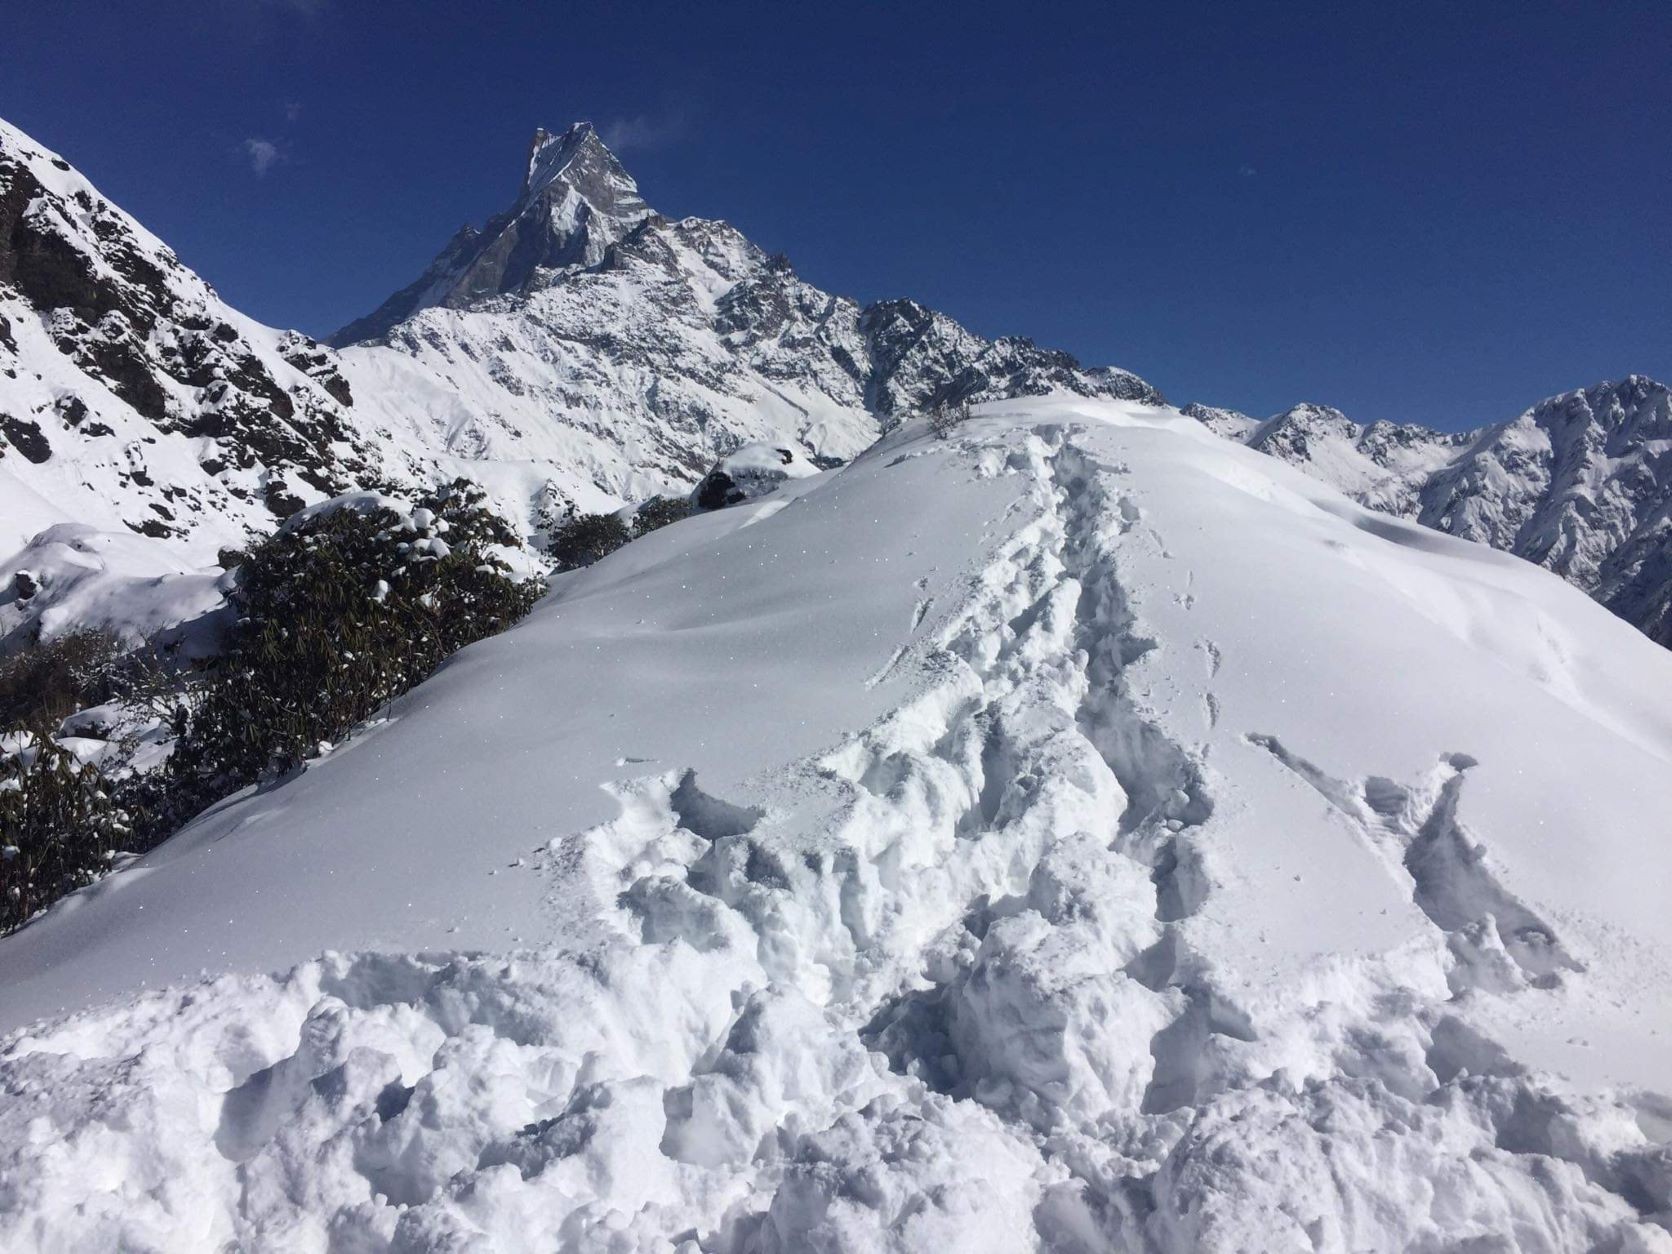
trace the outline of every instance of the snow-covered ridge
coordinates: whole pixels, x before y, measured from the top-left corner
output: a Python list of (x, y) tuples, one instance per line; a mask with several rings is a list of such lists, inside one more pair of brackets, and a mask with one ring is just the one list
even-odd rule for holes
[(1662, 643), (1672, 645), (1672, 392), (1651, 378), (1632, 376), (1549, 398), (1508, 422), (1455, 435), (1384, 421), (1361, 426), (1330, 407), (1302, 404), (1262, 422), (1228, 411), (1193, 405), (1185, 410), (1216, 432), (1247, 443), (1342, 489), (1364, 505), (1523, 556), (1560, 574)]
[(800, 1251), (1672, 1250), (1672, 1122), (1663, 1043), (1672, 1027), (1672, 935), (1660, 888), (1672, 874), (1672, 657), (1558, 579), (1520, 560), (1358, 507), (1333, 490), (1160, 407), (1054, 399), (989, 406), (945, 441), (901, 430), (843, 469), (786, 483), (776, 496), (676, 523), (571, 576), (519, 628), (466, 650), (373, 730), (282, 787), (229, 802), (138, 863), (0, 944), (0, 1013), (23, 1028), (0, 1051), (0, 1247), (39, 1248)]

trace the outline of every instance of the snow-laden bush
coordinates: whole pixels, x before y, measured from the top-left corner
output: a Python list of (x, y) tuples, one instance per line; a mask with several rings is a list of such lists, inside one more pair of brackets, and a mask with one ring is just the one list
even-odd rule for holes
[(933, 435), (939, 439), (948, 439), (958, 428), (969, 420), (972, 415), (971, 403), (966, 399), (957, 401), (944, 400), (931, 407), (928, 412), (928, 425)]
[(91, 630), (70, 633), (47, 642), (32, 645), (0, 661), (0, 729), (12, 729), (43, 722), (54, 723), (78, 709), (101, 702), (110, 695), (119, 655), (116, 639), (106, 632)]
[(634, 533), (614, 514), (579, 514), (559, 524), (553, 533), (550, 553), (559, 571), (569, 571), (590, 565), (629, 542)]
[[(246, 552), (227, 555), (237, 572), (230, 599), (237, 616), (220, 655), (197, 676), (165, 665), (145, 649), (122, 656), (108, 636), (82, 632), (36, 648), (0, 666), (0, 710), (32, 730), (11, 732), (0, 743), (0, 933), (16, 927), (54, 900), (99, 876), (117, 848), (143, 853), (208, 804), (263, 776), (287, 771), (336, 741), (431, 673), (454, 650), (506, 628), (531, 609), (543, 586), (515, 579), (493, 549), (517, 538), (471, 485), (456, 483), (413, 507), (369, 492), (310, 508)], [(95, 761), (78, 759), (73, 747), (94, 743), (69, 723), (50, 731), (69, 712), (107, 701), (175, 744), (161, 769), (139, 769), (131, 759), (131, 736)]]
[(634, 539), (690, 516), (693, 507), (686, 498), (658, 496), (640, 505), (634, 515), (633, 528)]
[(409, 511), (389, 502), (369, 502), (312, 514), (251, 549), (241, 562), (231, 598), (238, 617), (169, 761), (164, 821), (172, 823), (239, 786), (298, 765), (432, 673), (445, 657), (467, 644), (503, 630), (529, 611), (542, 589), (537, 582), (518, 582), (489, 548), (503, 540), (503, 524), (482, 507), (480, 494), (457, 486)]
[(43, 729), (7, 736), (6, 752), (0, 755), (0, 935), (17, 927), (54, 900), (98, 878), (133, 833), (132, 816), (118, 786), (93, 765), (85, 763)]

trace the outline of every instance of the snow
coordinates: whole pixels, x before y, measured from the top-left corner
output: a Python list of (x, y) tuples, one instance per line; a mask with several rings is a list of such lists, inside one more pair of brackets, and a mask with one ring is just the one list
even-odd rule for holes
[(1672, 1250), (1666, 1035), (1671, 1028), (1672, 657), (1556, 577), (1511, 557), (1380, 515), (1172, 410), (1068, 398), (989, 404), (946, 441), (908, 427), (839, 470), (791, 481), (770, 497), (673, 524), (567, 576), (520, 627), (465, 650), (378, 723), (286, 783), (240, 796), (0, 945), (0, 1249), (509, 1250)]
[[(368, 516), (384, 510), (410, 522), (421, 530), (434, 520), (433, 512), (427, 509), (414, 510), (409, 501), (377, 491), (363, 490), (332, 497), (301, 509), (289, 517), (277, 530), (278, 535), (289, 534), (318, 518), (341, 511)], [(426, 516), (426, 521), (421, 524), (417, 521), (420, 514)]]
[[(129, 532), (107, 532), (71, 522), (46, 528), (15, 554), (0, 562), (0, 602), (0, 643), (34, 640), (47, 641), (78, 630), (106, 630), (131, 648), (149, 640), (168, 646), (185, 642), (187, 656), (202, 656), (211, 651), (217, 626), (212, 616), (224, 603), (228, 575), (217, 566), (196, 567), (180, 561), (176, 546)], [(31, 597), (19, 598), (18, 573), (26, 573), (36, 590)]]

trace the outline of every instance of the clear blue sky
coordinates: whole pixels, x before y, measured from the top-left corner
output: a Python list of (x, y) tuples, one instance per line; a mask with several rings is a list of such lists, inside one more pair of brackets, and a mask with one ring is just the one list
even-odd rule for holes
[(9, 6), (0, 43), (0, 113), (66, 155), (246, 312), (323, 335), (409, 282), (461, 222), (483, 220), (514, 196), (530, 131), (588, 117), (615, 140), (649, 201), (667, 214), (725, 217), (819, 285), (865, 299), (911, 294), (988, 334), (1012, 332), (1140, 372), (1169, 394), (1267, 413), (1307, 398), (1354, 414), (1459, 426), (1507, 417), (1543, 395), (1635, 371), (1672, 378), (1672, 3), (1134, 4), (532, 4), (346, 0), (42, 0)]

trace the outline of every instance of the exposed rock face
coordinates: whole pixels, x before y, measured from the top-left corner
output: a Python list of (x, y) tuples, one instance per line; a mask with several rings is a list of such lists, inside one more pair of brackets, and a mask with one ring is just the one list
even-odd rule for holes
[(176, 541), (192, 552), (213, 554), (215, 545), (267, 528), (300, 498), (329, 494), (367, 472), (348, 417), (351, 395), (330, 354), (303, 336), (270, 331), (232, 311), (164, 245), (104, 198), (63, 160), (0, 122), (0, 486), (8, 499), (0, 517), (8, 550), (41, 528), (66, 519)]
[(1661, 643), (1672, 645), (1672, 392), (1651, 378), (1635, 376), (1546, 399), (1511, 421), (1455, 435), (1381, 421), (1364, 426), (1325, 406), (1299, 405), (1262, 423), (1200, 405), (1185, 410), (1217, 431), (1280, 458), (1339, 487), (1368, 506), (1518, 554), (1572, 581)]

